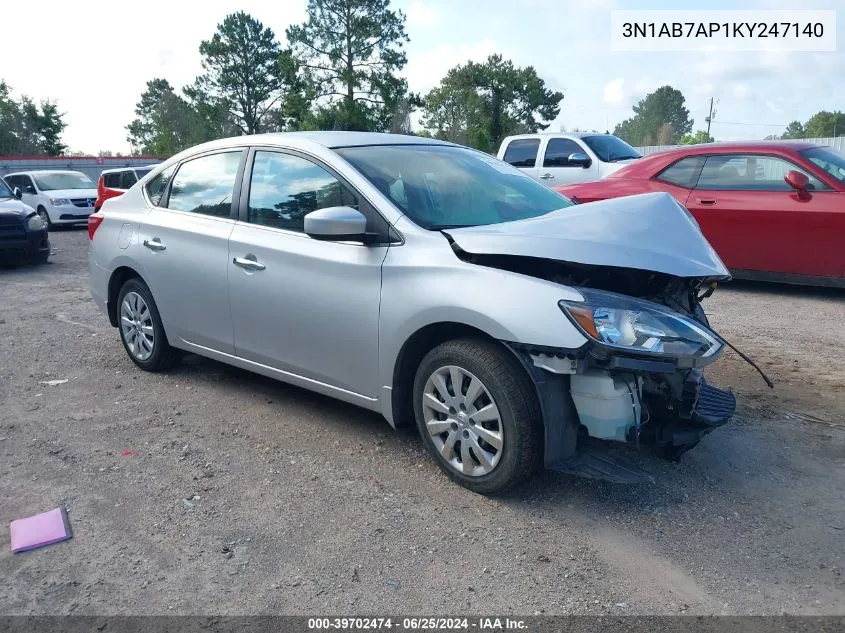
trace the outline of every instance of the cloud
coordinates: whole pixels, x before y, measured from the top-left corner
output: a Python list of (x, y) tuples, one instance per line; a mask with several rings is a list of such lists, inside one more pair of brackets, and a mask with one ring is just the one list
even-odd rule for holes
[(604, 101), (611, 103), (620, 103), (625, 99), (624, 84), (624, 78), (616, 78), (605, 85), (604, 90)]
[(436, 10), (425, 4), (417, 0), (410, 5), (407, 10), (407, 22), (409, 27), (430, 27), (438, 25), (441, 21), (441, 16)]
[(733, 93), (733, 98), (740, 100), (748, 100), (753, 94), (746, 84), (738, 84), (734, 86)]
[(403, 73), (408, 80), (410, 90), (424, 92), (436, 86), (451, 68), (469, 61), (481, 62), (491, 55), (499, 51), (497, 44), (489, 39), (483, 39), (475, 43), (455, 45), (447, 44), (410, 56)]

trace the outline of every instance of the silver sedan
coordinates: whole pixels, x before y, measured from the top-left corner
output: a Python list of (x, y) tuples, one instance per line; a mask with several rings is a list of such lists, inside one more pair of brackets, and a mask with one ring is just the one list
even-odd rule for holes
[(666, 194), (651, 194), (578, 206), (493, 157), (460, 146), (412, 136), (317, 131), (223, 139), (192, 148), (164, 162), (122, 196), (110, 200), (89, 219), (91, 293), (118, 331), (129, 358), (143, 370), (160, 371), (172, 366), (185, 351), (202, 355), (377, 411), (393, 426), (415, 423), (435, 460), (450, 477), (473, 491), (495, 494), (544, 467), (617, 481), (638, 481), (646, 478), (613, 446), (647, 446), (674, 459), (732, 416), (734, 396), (708, 385), (700, 369), (720, 356), (725, 342), (711, 330), (699, 303), (728, 272), (685, 209)]

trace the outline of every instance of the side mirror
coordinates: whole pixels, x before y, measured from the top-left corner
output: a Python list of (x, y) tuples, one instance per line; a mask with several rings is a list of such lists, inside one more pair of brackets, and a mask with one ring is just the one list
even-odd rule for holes
[(592, 160), (586, 154), (581, 152), (570, 154), (567, 160), (570, 165), (579, 165), (586, 169), (591, 166)]
[(347, 206), (340, 206), (321, 209), (308, 213), (304, 218), (304, 230), (306, 234), (315, 239), (330, 241), (365, 241), (366, 235), (366, 217), (357, 210)]
[(14, 187), (13, 190), (13, 194), (16, 199), (21, 200), (23, 195), (21, 189), (18, 187)]
[(809, 181), (808, 177), (804, 174), (795, 170), (790, 170), (785, 174), (784, 179), (787, 184), (798, 192), (801, 197), (808, 195), (808, 191)]

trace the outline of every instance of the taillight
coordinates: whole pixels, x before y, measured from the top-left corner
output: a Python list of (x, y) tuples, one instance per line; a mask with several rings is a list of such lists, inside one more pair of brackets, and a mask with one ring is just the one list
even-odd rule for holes
[(93, 240), (96, 231), (104, 219), (104, 215), (99, 212), (91, 214), (88, 218), (88, 225), (87, 223), (88, 230), (89, 240)]

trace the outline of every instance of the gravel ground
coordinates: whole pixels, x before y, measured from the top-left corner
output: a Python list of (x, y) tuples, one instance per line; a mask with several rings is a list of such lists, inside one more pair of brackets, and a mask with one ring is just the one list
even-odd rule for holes
[(749, 366), (730, 353), (708, 371), (711, 381), (736, 389), (740, 405), (736, 418), (674, 464), (642, 455), (637, 461), (657, 478), (655, 485), (617, 486), (549, 472), (499, 499), (481, 497), (450, 483), (427, 457), (412, 431), (395, 432), (377, 415), (195, 356), (169, 374), (153, 375), (136, 369), (87, 292), (86, 231), (56, 231), (50, 265), (0, 270), (0, 541), (8, 542), (8, 521), (66, 504), (74, 531), (73, 540), (17, 556), (0, 552), (0, 614), (448, 614), (676, 614), (845, 614), (845, 317), (845, 292), (744, 284), (721, 289), (706, 306), (716, 328), (759, 362), (778, 384), (770, 391)]

